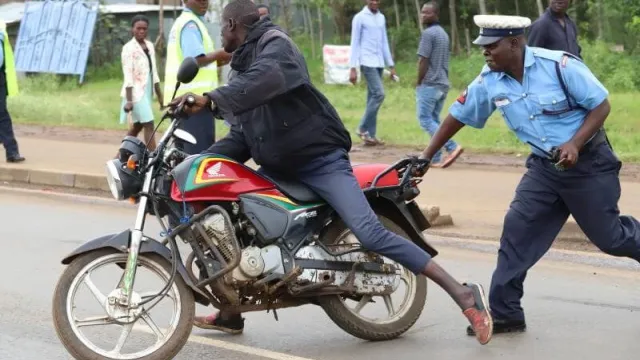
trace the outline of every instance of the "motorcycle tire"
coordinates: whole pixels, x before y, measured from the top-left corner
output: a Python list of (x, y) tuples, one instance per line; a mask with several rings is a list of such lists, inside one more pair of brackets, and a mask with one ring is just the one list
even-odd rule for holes
[[(368, 341), (383, 341), (395, 339), (410, 329), (417, 321), (421, 315), (426, 303), (427, 289), (427, 280), (425, 276), (421, 275), (415, 275), (415, 284), (416, 290), (409, 308), (402, 317), (392, 322), (381, 324), (369, 322), (354, 314), (346, 305), (342, 300), (340, 295), (323, 296), (318, 298), (318, 302), (325, 312), (334, 323), (343, 330), (353, 336)], [(328, 244), (335, 240), (346, 231), (349, 231), (342, 221), (337, 221), (330, 225), (331, 227), (323, 237), (323, 241)], [(397, 224), (389, 218), (378, 214), (379, 221), (389, 230), (409, 240), (408, 234)]]
[[(91, 350), (76, 336), (68, 319), (67, 306), (67, 299), (72, 285), (79, 272), (86, 266), (97, 259), (117, 254), (122, 254), (125, 263), (127, 254), (109, 249), (104, 249), (80, 255), (71, 262), (62, 274), (57, 284), (53, 298), (53, 321), (57, 335), (67, 350), (75, 359), (88, 360), (117, 360), (117, 358), (106, 357)], [(174, 332), (169, 339), (160, 348), (149, 354), (134, 360), (164, 360), (174, 358), (185, 345), (192, 331), (195, 314), (195, 302), (192, 289), (187, 285), (178, 273), (174, 279), (180, 296), (181, 309), (180, 313), (175, 315), (180, 317)], [(161, 256), (154, 254), (140, 254), (138, 258), (143, 258), (162, 268), (167, 274), (171, 274), (171, 263)]]

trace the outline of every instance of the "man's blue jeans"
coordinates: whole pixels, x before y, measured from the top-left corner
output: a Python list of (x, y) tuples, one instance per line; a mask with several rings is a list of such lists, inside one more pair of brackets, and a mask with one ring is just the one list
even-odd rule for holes
[[(448, 91), (437, 87), (421, 85), (416, 88), (416, 102), (417, 116), (420, 126), (433, 137), (440, 125), (440, 114), (443, 108), (447, 95)], [(444, 146), (447, 151), (451, 152), (457, 147), (457, 143), (452, 140), (448, 140)], [(440, 148), (431, 160), (434, 163), (440, 162), (442, 153)]]
[(385, 96), (382, 79), (383, 68), (377, 68), (361, 66), (361, 72), (367, 83), (367, 98), (366, 109), (359, 125), (359, 131), (364, 132), (368, 132), (371, 137), (376, 138), (377, 114), (384, 100)]
[(336, 212), (365, 248), (399, 263), (416, 274), (422, 273), (430, 259), (430, 255), (412, 242), (386, 229), (381, 223), (371, 208), (355, 177), (346, 151), (341, 149), (315, 159), (296, 171), (297, 180), (308, 186), (326, 201)]

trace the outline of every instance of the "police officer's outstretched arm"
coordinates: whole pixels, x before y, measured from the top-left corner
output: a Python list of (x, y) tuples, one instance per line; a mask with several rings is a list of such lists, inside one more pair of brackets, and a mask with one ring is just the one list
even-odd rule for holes
[(483, 75), (481, 74), (469, 85), (450, 107), (448, 114), (426, 148), (422, 153), (421, 158), (426, 159), (431, 159), (436, 152), (452, 137), (463, 127), (467, 125), (480, 129), (483, 128), (486, 122), (495, 109), (495, 105), (491, 102), (487, 91), (483, 82)]
[(578, 161), (578, 153), (585, 144), (603, 125), (610, 111), (610, 105), (608, 99), (608, 91), (584, 63), (568, 56), (567, 59), (563, 59), (561, 67), (561, 73), (565, 81), (569, 94), (576, 103), (588, 111), (583, 123), (576, 133), (569, 142), (560, 146), (560, 157), (562, 162), (565, 167), (571, 167)]

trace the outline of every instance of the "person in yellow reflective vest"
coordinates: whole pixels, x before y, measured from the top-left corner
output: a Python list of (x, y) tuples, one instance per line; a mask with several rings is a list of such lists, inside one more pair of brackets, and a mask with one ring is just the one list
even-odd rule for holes
[[(165, 104), (169, 103), (175, 89), (178, 68), (185, 57), (195, 57), (200, 66), (200, 71), (190, 84), (181, 84), (176, 97), (189, 92), (200, 94), (211, 91), (218, 86), (218, 78), (217, 67), (227, 64), (232, 56), (221, 49), (215, 51), (214, 44), (205, 25), (204, 16), (208, 8), (208, 0), (183, 0), (184, 8), (181, 14), (173, 24), (168, 40), (164, 87)], [(193, 115), (186, 121), (182, 122), (180, 127), (194, 136), (197, 142), (195, 145), (177, 140), (177, 145), (184, 151), (190, 154), (200, 153), (210, 147), (215, 141), (215, 129), (213, 117), (209, 111), (202, 111)]]
[(12, 121), (7, 108), (7, 97), (18, 95), (18, 85), (13, 54), (6, 29), (6, 24), (0, 20), (0, 141), (5, 147), (7, 162), (14, 163), (21, 162), (26, 159), (20, 155), (17, 142), (13, 130)]

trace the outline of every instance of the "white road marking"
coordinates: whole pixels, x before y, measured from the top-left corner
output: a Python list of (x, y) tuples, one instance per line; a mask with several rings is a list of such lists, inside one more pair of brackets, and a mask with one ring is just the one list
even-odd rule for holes
[(258, 356), (274, 360), (313, 360), (315, 359), (306, 358), (272, 351), (250, 346), (242, 345), (231, 342), (216, 340), (202, 336), (196, 335), (191, 335), (189, 339), (190, 342), (194, 342), (199, 344), (213, 346), (222, 349), (252, 355)]
[[(197, 343), (198, 344), (212, 346), (224, 350), (232, 351), (249, 355), (252, 355), (274, 360), (316, 360), (314, 359), (287, 354), (245, 345), (237, 344), (232, 342), (217, 340), (202, 336), (192, 334), (189, 338), (189, 342)], [(134, 328), (135, 330), (149, 333), (153, 333), (146, 325), (136, 324)]]

